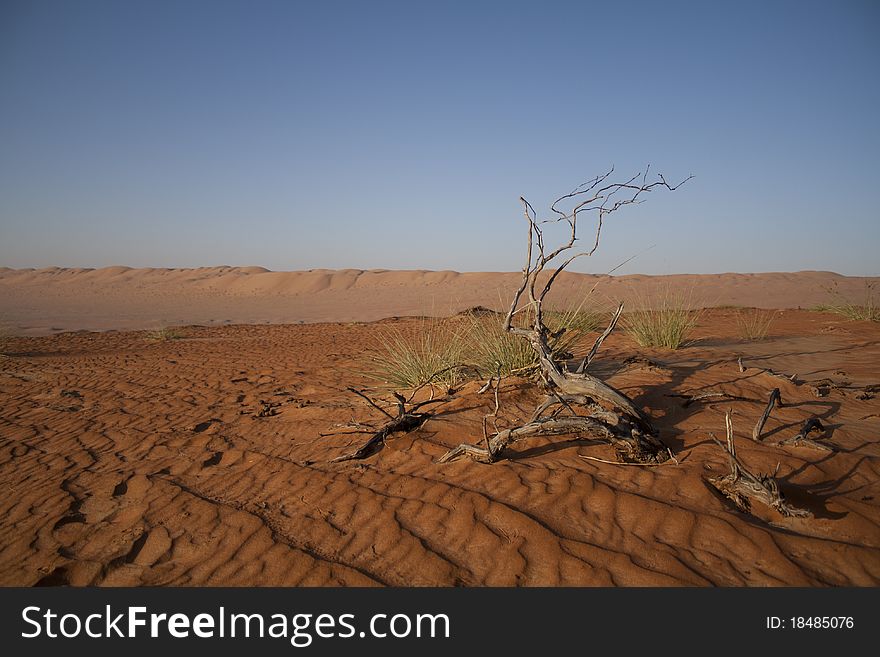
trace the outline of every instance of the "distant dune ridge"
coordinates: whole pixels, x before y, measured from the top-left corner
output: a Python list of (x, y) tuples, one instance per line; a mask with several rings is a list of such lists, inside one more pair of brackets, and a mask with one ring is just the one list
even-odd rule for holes
[[(69, 268), (21, 269), (0, 268), (0, 322), (14, 333), (40, 335), (69, 330), (146, 329), (167, 325), (371, 321), (391, 316), (420, 315), (448, 315), (476, 305), (498, 308), (505, 305), (520, 279), (520, 273), (432, 271), (359, 270), (355, 269), (276, 272), (260, 267), (219, 267), (162, 269), (116, 266), (97, 269)], [(665, 291), (684, 294), (697, 306), (731, 305), (770, 308), (806, 308), (833, 300), (826, 289), (834, 285), (840, 295), (856, 303), (864, 296), (865, 282), (880, 278), (847, 277), (829, 272), (806, 271), (793, 273), (726, 274), (649, 276), (639, 274), (619, 276), (563, 273), (552, 294), (560, 305), (578, 300), (593, 289), (594, 303), (601, 306), (619, 300), (649, 299)]]

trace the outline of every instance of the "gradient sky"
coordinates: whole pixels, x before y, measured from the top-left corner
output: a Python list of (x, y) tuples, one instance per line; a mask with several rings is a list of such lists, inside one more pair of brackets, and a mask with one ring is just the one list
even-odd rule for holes
[(646, 203), (611, 216), (598, 254), (575, 269), (600, 272), (635, 254), (639, 256), (617, 273), (831, 270), (854, 275), (880, 275), (880, 218), (877, 175), (880, 170), (880, 2), (420, 2), (20, 1), (0, 0), (0, 267), (261, 265), (272, 269), (347, 268), (517, 270), (522, 267), (524, 224), (517, 198), (522, 194), (538, 208), (613, 165), (626, 177), (648, 164), (671, 179), (697, 176), (675, 193), (653, 193)]

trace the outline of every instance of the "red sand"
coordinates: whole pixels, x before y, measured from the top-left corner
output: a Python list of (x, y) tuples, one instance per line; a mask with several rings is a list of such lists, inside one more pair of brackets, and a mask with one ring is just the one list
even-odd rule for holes
[[(450, 446), (481, 440), (481, 420), (493, 402), (471, 382), (418, 431), (390, 438), (384, 450), (367, 460), (332, 464), (330, 460), (359, 446), (364, 435), (320, 435), (352, 421), (378, 423), (382, 416), (345, 388), (368, 383), (359, 373), (365, 353), (379, 343), (390, 322), (188, 327), (183, 339), (155, 342), (136, 332), (71, 333), (7, 338), (0, 361), (0, 585), (66, 584), (129, 585), (878, 585), (880, 579), (880, 400), (864, 386), (880, 384), (880, 325), (795, 309), (779, 314), (766, 341), (746, 344), (737, 335), (734, 309), (717, 309), (702, 316), (695, 345), (676, 351), (642, 350), (620, 329), (607, 340), (592, 368), (649, 413), (681, 464), (638, 468), (583, 460), (579, 455), (615, 459), (612, 448), (583, 440), (534, 438), (515, 445), (508, 458), (493, 465), (435, 462)], [(410, 272), (273, 274), (238, 270), (115, 270), (0, 273), (1, 304), (14, 327), (38, 334), (57, 328), (107, 328), (196, 321), (211, 314), (216, 321), (274, 321), (402, 314), (434, 295), (444, 303), (497, 305), (497, 292), (471, 287), (476, 280), (515, 284), (515, 275)], [(779, 464), (778, 479), (789, 500), (814, 512), (812, 519), (788, 518), (758, 508), (754, 517), (735, 511), (704, 480), (725, 471), (726, 460), (709, 435), (724, 436), (724, 411), (732, 410), (740, 458), (755, 472), (771, 472)], [(682, 279), (723, 304), (806, 306), (825, 300), (819, 287), (835, 276), (805, 273)], [(501, 426), (523, 420), (540, 396), (523, 380), (507, 380), (502, 391)], [(814, 415), (820, 417), (836, 452), (776, 446)], [(779, 386), (785, 406), (773, 412), (760, 444), (748, 438), (770, 391)], [(681, 395), (720, 390), (744, 399), (687, 404)], [(763, 368), (798, 375), (796, 385), (768, 375)], [(403, 332), (420, 330), (420, 319), (393, 321)], [(822, 398), (813, 389), (824, 378), (833, 384)], [(628, 277), (608, 283), (605, 294), (615, 293)], [(856, 294), (862, 281), (840, 280)], [(653, 361), (623, 362), (634, 354)]]

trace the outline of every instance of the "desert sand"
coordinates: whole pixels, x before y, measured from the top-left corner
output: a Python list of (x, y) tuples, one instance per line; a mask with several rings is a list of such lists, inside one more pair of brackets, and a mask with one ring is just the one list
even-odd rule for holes
[[(16, 270), (0, 267), (0, 325), (18, 334), (41, 335), (74, 330), (146, 329), (189, 324), (216, 325), (270, 323), (371, 321), (394, 316), (430, 315), (447, 316), (476, 305), (498, 309), (506, 306), (520, 279), (520, 273), (460, 273), (452, 271), (324, 270), (274, 272), (258, 267), (217, 267), (193, 269), (133, 269), (124, 266), (98, 269), (73, 269), (57, 268)], [(591, 292), (591, 303), (610, 305), (618, 301), (639, 302), (658, 298), (668, 292), (683, 295), (696, 307), (733, 305), (767, 308), (808, 308), (833, 300), (827, 289), (834, 287), (840, 296), (856, 303), (864, 297), (866, 281), (879, 282), (880, 278), (845, 277), (829, 272), (647, 276), (643, 275), (607, 276), (564, 272), (554, 285), (553, 298), (564, 304), (581, 300)]]
[[(678, 462), (652, 467), (612, 464), (584, 458), (615, 460), (613, 448), (584, 439), (532, 438), (516, 444), (498, 464), (435, 461), (453, 445), (481, 442), (481, 421), (494, 401), (470, 381), (416, 432), (392, 435), (379, 453), (363, 461), (330, 462), (363, 444), (365, 435), (344, 433), (357, 423), (382, 424), (382, 415), (346, 388), (373, 385), (362, 374), (364, 358), (392, 329), (415, 334), (425, 326), (421, 318), (378, 319), (413, 314), (449, 315), (474, 305), (495, 306), (520, 275), (441, 272), (268, 272), (258, 269), (114, 270), (1, 270), (0, 307), (10, 331), (0, 358), (0, 585), (372, 585), (875, 586), (880, 579), (880, 325), (802, 309), (829, 300), (822, 286), (837, 282), (841, 293), (858, 300), (865, 281), (826, 273), (614, 278), (596, 290), (611, 300), (634, 288), (645, 294), (665, 286), (689, 290), (707, 306), (741, 305), (782, 308), (764, 341), (744, 342), (737, 333), (734, 308), (716, 308), (703, 313), (691, 345), (676, 351), (640, 348), (620, 329), (606, 341), (590, 370), (627, 394), (651, 417)], [(813, 518), (787, 518), (767, 509), (738, 512), (705, 481), (727, 471), (727, 459), (710, 437), (724, 438), (724, 412), (731, 411), (740, 459), (756, 472), (774, 472), (788, 500), (812, 512)], [(524, 380), (509, 378), (500, 389), (502, 427), (528, 416), (541, 395)], [(812, 416), (820, 417), (834, 451), (779, 445)], [(780, 389), (784, 405), (773, 412), (758, 443), (749, 437), (773, 387)], [(179, 340), (151, 340), (143, 329), (181, 324)], [(593, 277), (572, 275), (560, 280), (561, 293), (593, 286)], [(728, 394), (692, 402), (688, 398), (708, 391)], [(766, 370), (795, 376), (791, 382)]]

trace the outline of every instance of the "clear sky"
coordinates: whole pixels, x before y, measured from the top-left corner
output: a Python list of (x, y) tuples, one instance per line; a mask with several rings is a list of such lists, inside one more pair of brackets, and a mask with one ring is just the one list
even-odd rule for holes
[(828, 270), (857, 275), (880, 275), (880, 118), (880, 1), (776, 2), (445, 2), (93, 1), (0, 0), (0, 267), (261, 265), (273, 269), (345, 268), (517, 270), (522, 266), (524, 224), (517, 198), (522, 195), (539, 207), (613, 165), (624, 176), (649, 164), (671, 180), (696, 175), (676, 193), (652, 193), (645, 204), (614, 214), (599, 252), (577, 269), (603, 272), (631, 255), (639, 256), (618, 273)]

